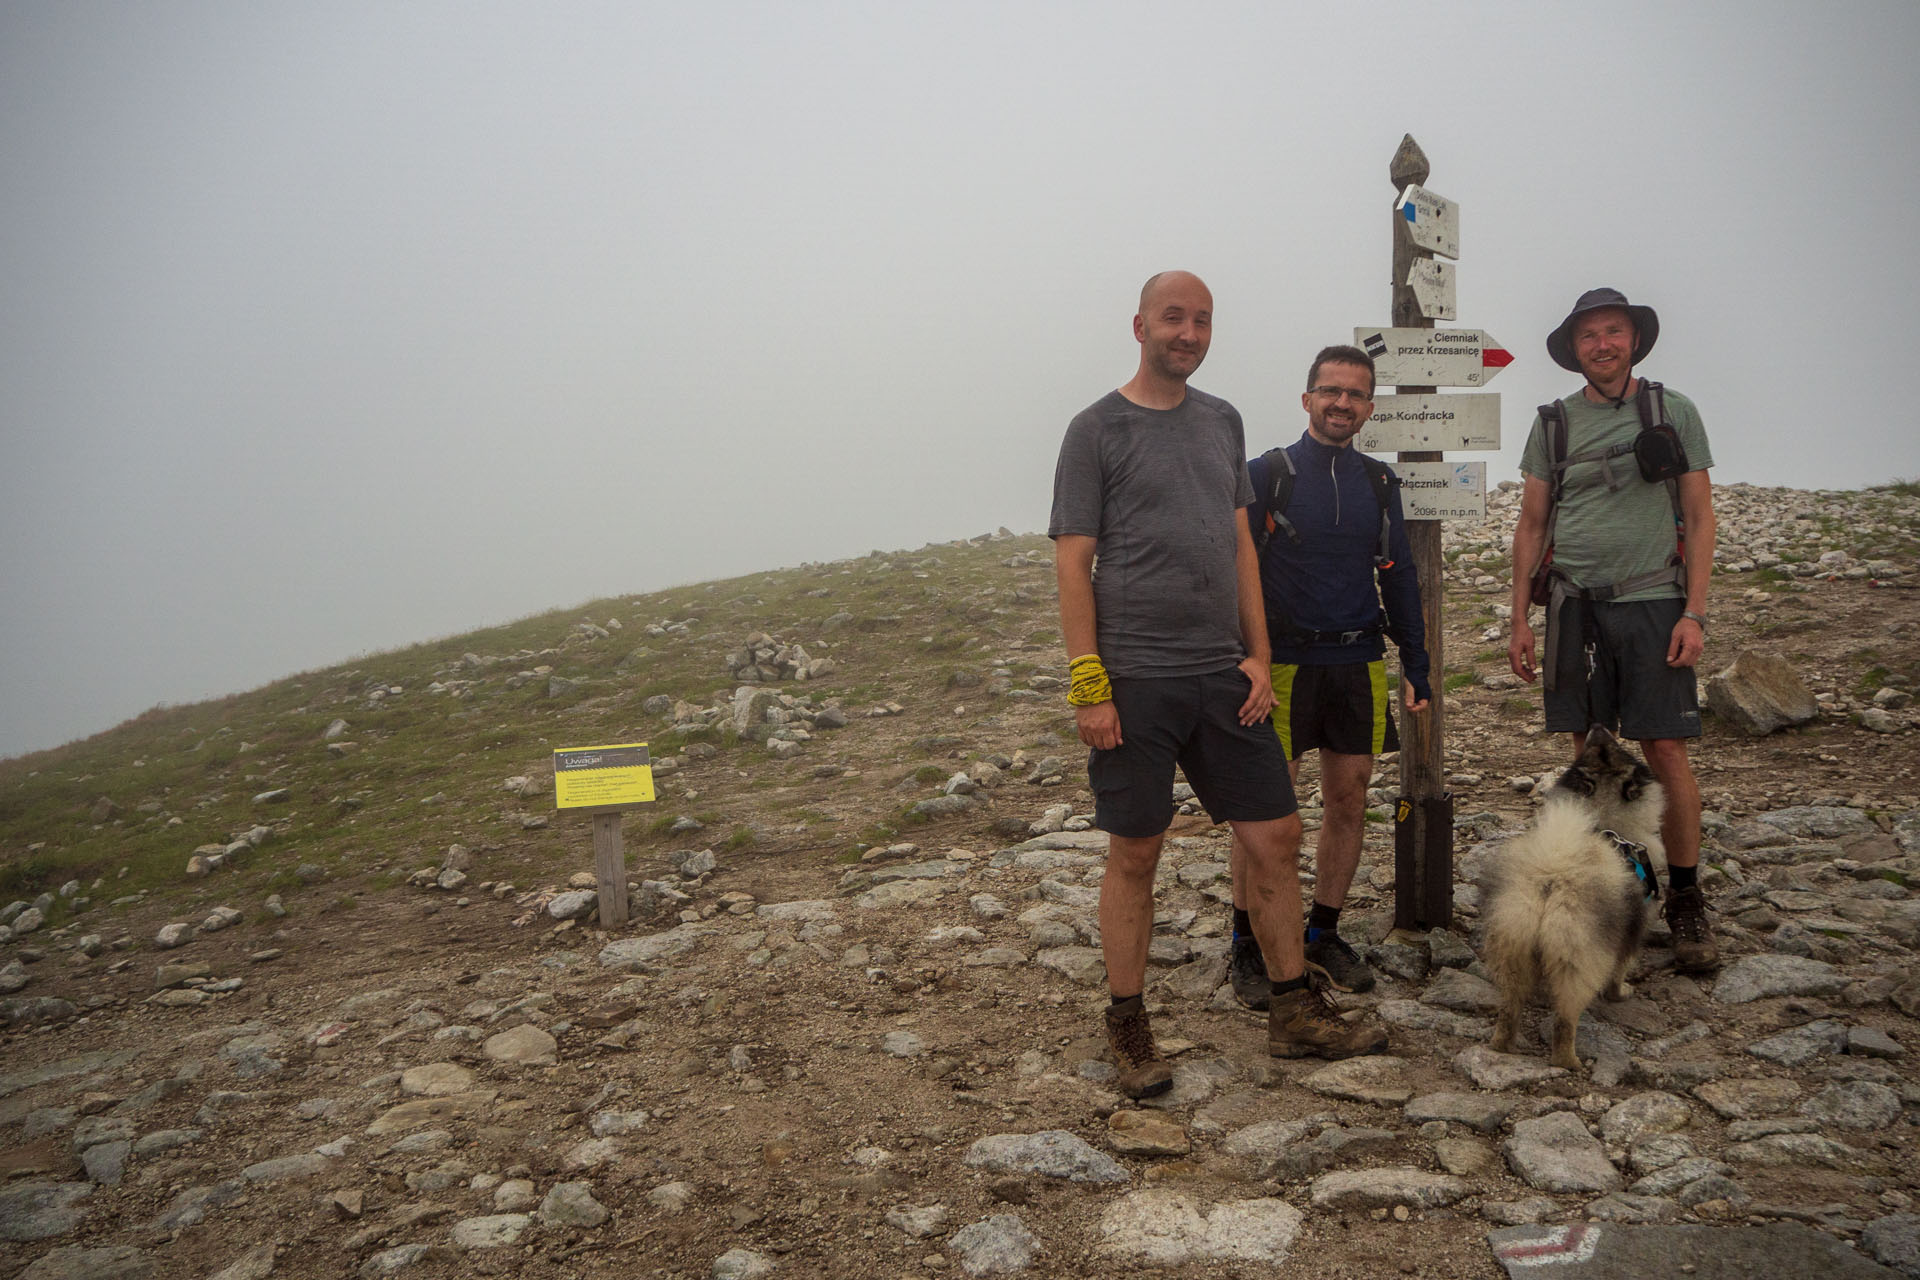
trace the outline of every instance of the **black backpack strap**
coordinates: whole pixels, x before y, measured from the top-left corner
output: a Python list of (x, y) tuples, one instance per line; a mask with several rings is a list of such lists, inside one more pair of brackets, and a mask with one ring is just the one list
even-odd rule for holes
[(1291, 542), (1300, 542), (1298, 531), (1285, 514), (1295, 482), (1296, 470), (1293, 459), (1284, 447), (1276, 447), (1265, 452), (1258, 460), (1264, 464), (1269, 478), (1269, 490), (1264, 497), (1265, 515), (1258, 528), (1252, 531), (1257, 551), (1263, 551), (1276, 528), (1284, 530)]
[[(1636, 405), (1643, 430), (1661, 430), (1675, 432), (1666, 415), (1663, 383), (1643, 378), (1636, 399)], [(1684, 516), (1677, 479), (1665, 480), (1679, 538), (1684, 540)]]
[(1271, 535), (1273, 523), (1269, 517), (1270, 495), (1263, 490), (1263, 485), (1269, 482), (1279, 464), (1277, 456), (1284, 451), (1276, 447), (1250, 461), (1248, 465), (1249, 478), (1255, 501), (1247, 508), (1251, 537), (1257, 554), (1263, 554)]
[(1374, 564), (1376, 569), (1387, 569), (1393, 567), (1390, 533), (1391, 493), (1399, 479), (1384, 461), (1363, 453), (1358, 455), (1371, 486), (1379, 508), (1380, 524)]
[(1538, 407), (1537, 412), (1547, 429), (1546, 446), (1549, 476), (1548, 507), (1543, 555), (1551, 556), (1558, 508), (1565, 481), (1568, 444), (1568, 421), (1564, 401), (1557, 399), (1552, 402)]

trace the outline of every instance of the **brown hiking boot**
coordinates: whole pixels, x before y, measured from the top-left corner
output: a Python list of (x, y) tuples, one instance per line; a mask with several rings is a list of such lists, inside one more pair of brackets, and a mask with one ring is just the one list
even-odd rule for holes
[(1680, 891), (1669, 890), (1664, 914), (1672, 935), (1676, 970), (1683, 972), (1703, 972), (1715, 970), (1719, 965), (1719, 955), (1716, 942), (1706, 919), (1706, 901), (1700, 888), (1696, 885)]
[(1389, 1043), (1385, 1029), (1368, 1022), (1347, 1022), (1330, 994), (1330, 983), (1324, 972), (1309, 964), (1305, 987), (1281, 993), (1276, 987), (1269, 1006), (1268, 1042), (1270, 1055), (1281, 1058), (1314, 1057), (1340, 1059), (1383, 1052)]
[(1142, 997), (1136, 996), (1111, 1006), (1106, 1011), (1107, 1035), (1120, 1069), (1116, 1084), (1120, 1091), (1130, 1098), (1138, 1099), (1159, 1095), (1171, 1088), (1172, 1069), (1159, 1055)]

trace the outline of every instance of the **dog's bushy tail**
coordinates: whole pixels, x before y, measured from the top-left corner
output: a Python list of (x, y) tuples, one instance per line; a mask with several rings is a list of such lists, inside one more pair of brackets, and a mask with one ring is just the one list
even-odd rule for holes
[(1618, 927), (1608, 929), (1631, 876), (1610, 843), (1594, 829), (1589, 815), (1579, 800), (1550, 800), (1533, 827), (1508, 842), (1499, 855), (1483, 906), (1486, 962), (1502, 990), (1519, 996), (1544, 985), (1557, 1007), (1583, 1008), (1605, 988), (1619, 953)]

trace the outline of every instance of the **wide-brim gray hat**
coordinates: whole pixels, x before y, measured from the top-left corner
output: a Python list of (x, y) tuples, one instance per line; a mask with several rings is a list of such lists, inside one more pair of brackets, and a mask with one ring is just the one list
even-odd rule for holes
[(1547, 336), (1546, 344), (1549, 355), (1557, 365), (1571, 372), (1582, 372), (1572, 352), (1572, 331), (1579, 317), (1595, 310), (1618, 307), (1628, 311), (1636, 330), (1636, 341), (1631, 363), (1636, 364), (1648, 354), (1654, 345), (1659, 331), (1658, 317), (1650, 306), (1630, 304), (1624, 293), (1612, 288), (1602, 287), (1587, 291), (1580, 296), (1572, 310), (1555, 330)]

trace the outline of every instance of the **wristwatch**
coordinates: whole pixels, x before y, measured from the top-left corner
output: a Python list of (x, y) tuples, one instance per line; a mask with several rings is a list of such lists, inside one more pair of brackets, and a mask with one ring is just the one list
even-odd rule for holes
[(1704, 634), (1707, 628), (1707, 619), (1704, 614), (1690, 610), (1684, 610), (1681, 617), (1693, 620), (1701, 629)]

